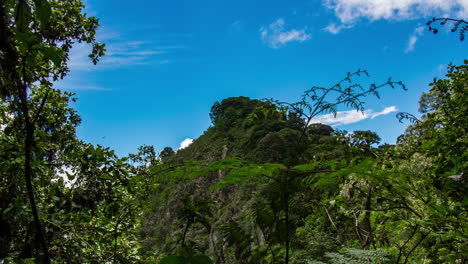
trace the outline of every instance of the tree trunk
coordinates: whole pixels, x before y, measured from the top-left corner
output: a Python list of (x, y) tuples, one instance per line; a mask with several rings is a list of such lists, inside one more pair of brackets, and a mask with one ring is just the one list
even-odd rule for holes
[(27, 86), (18, 81), (17, 86), (19, 88), (20, 97), (21, 111), (23, 116), (26, 135), (24, 141), (24, 154), (25, 158), (24, 165), (24, 176), (27, 189), (28, 197), (33, 215), (36, 232), (36, 236), (41, 246), (43, 254), (43, 263), (50, 264), (50, 260), (47, 243), (46, 242), (40, 221), (34, 196), (34, 191), (32, 183), (33, 176), (32, 161), (32, 155), (34, 143), (34, 126), (29, 115), (29, 110), (27, 94)]

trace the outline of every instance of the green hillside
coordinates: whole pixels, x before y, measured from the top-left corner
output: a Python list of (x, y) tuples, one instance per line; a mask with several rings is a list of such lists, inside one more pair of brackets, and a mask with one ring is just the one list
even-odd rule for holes
[(463, 172), (466, 168), (466, 121), (459, 121), (466, 112), (465, 96), (467, 66), (451, 67), (447, 80), (435, 81), (430, 92), (421, 97), (422, 120), (401, 112), (399, 118), (413, 121), (396, 146), (378, 145), (380, 137), (372, 131), (340, 131), (323, 124), (307, 124), (295, 107), (288, 108), (279, 102), (254, 100), (244, 97), (228, 98), (213, 105), (210, 116), (214, 124), (187, 148), (179, 150), (160, 164), (148, 168), (158, 186), (152, 196), (141, 227), (142, 251), (144, 256), (166, 256), (161, 263), (254, 263), (403, 263), (425, 259), (431, 263), (454, 263), (466, 257), (466, 183)]

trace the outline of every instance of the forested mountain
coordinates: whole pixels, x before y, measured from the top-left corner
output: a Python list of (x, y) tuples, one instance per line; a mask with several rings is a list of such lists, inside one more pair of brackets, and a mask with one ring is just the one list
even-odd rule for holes
[[(255, 100), (244, 97), (234, 97), (215, 103), (210, 114), (213, 124), (205, 133), (186, 148), (165, 159), (162, 165), (157, 165), (152, 169), (159, 185), (151, 201), (156, 206), (148, 214), (142, 227), (144, 241), (143, 248), (149, 252), (159, 251), (170, 253), (175, 249), (183, 254), (201, 253), (211, 255), (219, 262), (228, 263), (245, 262), (260, 263), (262, 259), (282, 259), (283, 249), (281, 245), (285, 240), (284, 212), (284, 195), (292, 196), (287, 199), (295, 204), (289, 209), (291, 219), (289, 224), (291, 232), (303, 225), (303, 221), (314, 212), (309, 203), (319, 198), (320, 190), (312, 191), (300, 182), (313, 180), (311, 175), (307, 175), (307, 170), (319, 168), (328, 169), (347, 162), (356, 157), (356, 152), (361, 158), (372, 157), (381, 150), (373, 149), (372, 144), (378, 143), (379, 138), (375, 133), (368, 131), (358, 131), (348, 134), (344, 131), (336, 131), (330, 126), (319, 124), (311, 124), (307, 128), (304, 140), (300, 139), (305, 122), (292, 113), (286, 115), (270, 102)], [(298, 179), (288, 179), (289, 187), (286, 194), (283, 189), (281, 175), (285, 169), (295, 163), (302, 164), (296, 167)], [(160, 167), (173, 166), (178, 168), (168, 173), (158, 171)], [(302, 248), (307, 246), (294, 236), (292, 241)], [(326, 192), (337, 192), (332, 188)], [(300, 156), (294, 154), (299, 150)]]
[(429, 263), (463, 263), (466, 259), (466, 235), (467, 183), (465, 174), (467, 163), (466, 113), (467, 65), (450, 67), (447, 80), (435, 80), (430, 91), (422, 96), (420, 102), (422, 119), (418, 120), (410, 114), (400, 113), (399, 118), (413, 121), (396, 146), (386, 145), (378, 146), (380, 136), (370, 131), (340, 132), (327, 125), (317, 124), (306, 125), (293, 107), (290, 112), (270, 101), (253, 100), (245, 97), (228, 98), (213, 105), (210, 115), (214, 124), (191, 145), (148, 169), (158, 185), (151, 197), (141, 228), (142, 250), (143, 256), (168, 255), (161, 263), (209, 263), (207, 256), (215, 263), (407, 263), (425, 261)]
[[(168, 146), (158, 153), (153, 146), (143, 146), (127, 157), (119, 157), (109, 148), (84, 142), (77, 137), (76, 128), (81, 122), (80, 116), (69, 104), (76, 100), (73, 94), (54, 88), (54, 82), (67, 75), (70, 50), (75, 43), (89, 43), (92, 47), (90, 58), (96, 64), (106, 49), (95, 38), (98, 20), (85, 14), (81, 1), (9, 0), (0, 3), (0, 263), (220, 263), (466, 263), (468, 258), (467, 136), (468, 122), (468, 61), (458, 66), (450, 65), (445, 79), (435, 79), (430, 90), (422, 95), (419, 103), (422, 116), (418, 118), (410, 113), (399, 113), (397, 117), (410, 125), (395, 145), (379, 145), (380, 136), (366, 129), (348, 132), (312, 122), (320, 114), (335, 114), (340, 106), (363, 112), (366, 96), (379, 96), (380, 89), (405, 88), (402, 82), (389, 80), (381, 84), (362, 85), (355, 77), (368, 75), (363, 69), (349, 74), (330, 88), (314, 87), (306, 91), (299, 102), (283, 102), (232, 96), (214, 104), (209, 114), (213, 124), (188, 147), (175, 151)], [(467, 30), (465, 20), (455, 20), (461, 35)]]

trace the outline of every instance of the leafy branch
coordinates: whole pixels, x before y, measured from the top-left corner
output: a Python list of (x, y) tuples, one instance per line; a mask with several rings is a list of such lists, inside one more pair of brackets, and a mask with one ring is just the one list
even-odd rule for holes
[(460, 35), (460, 41), (463, 41), (465, 38), (465, 34), (468, 29), (468, 22), (462, 19), (444, 18), (433, 18), (433, 19), (427, 22), (426, 24), (428, 27), (429, 31), (434, 33), (435, 34), (439, 33), (439, 29), (438, 29), (433, 26), (436, 22), (440, 22), (440, 25), (443, 26), (447, 24), (449, 21), (452, 25), (451, 32), (455, 32), (459, 31)]
[[(403, 90), (407, 90), (404, 84), (400, 81), (394, 81), (390, 78), (385, 82), (381, 84), (371, 83), (368, 88), (354, 80), (354, 78), (362, 76), (369, 77), (368, 71), (359, 69), (352, 73), (348, 72), (344, 78), (329, 88), (317, 86), (315, 86), (304, 92), (300, 101), (295, 103), (279, 102), (273, 102), (282, 107), (286, 107), (287, 111), (296, 114), (305, 120), (305, 123), (301, 132), (301, 136), (299, 137), (298, 144), (300, 143), (312, 120), (320, 114), (332, 113), (336, 117), (338, 112), (337, 107), (343, 105), (354, 109), (363, 112), (365, 108), (363, 98), (369, 95), (373, 95), (380, 99), (380, 96), (378, 90), (386, 86), (393, 88), (400, 86)], [(333, 95), (336, 95), (332, 98), (329, 98)]]
[(417, 117), (410, 113), (404, 112), (400, 112), (396, 114), (396, 116), (400, 123), (403, 123), (403, 120), (407, 120), (411, 123), (413, 124), (418, 122), (420, 121)]

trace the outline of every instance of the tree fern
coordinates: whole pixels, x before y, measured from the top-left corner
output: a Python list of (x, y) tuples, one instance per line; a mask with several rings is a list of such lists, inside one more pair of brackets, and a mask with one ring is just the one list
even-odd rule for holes
[(329, 260), (326, 262), (316, 261), (312, 260), (307, 263), (310, 264), (328, 264), (326, 263), (335, 264), (385, 264), (390, 262), (389, 256), (390, 254), (384, 250), (380, 249), (374, 250), (366, 250), (350, 248), (345, 248), (340, 253), (336, 252), (331, 252), (324, 254)]

